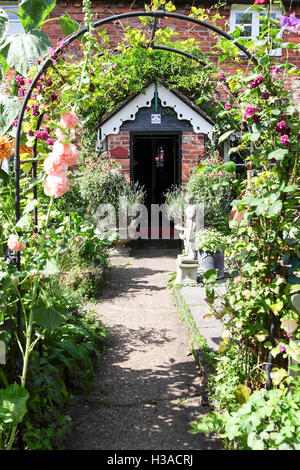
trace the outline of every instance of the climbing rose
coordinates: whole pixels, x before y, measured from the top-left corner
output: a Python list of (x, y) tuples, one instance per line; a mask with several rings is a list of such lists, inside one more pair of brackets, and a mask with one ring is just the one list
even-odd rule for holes
[(248, 116), (252, 117), (254, 114), (256, 110), (256, 109), (253, 105), (249, 105), (245, 108), (245, 112)]
[(259, 76), (257, 77), (253, 80), (249, 84), (251, 88), (255, 88), (259, 86), (264, 80), (262, 76)]
[(61, 120), (60, 123), (62, 127), (64, 127), (68, 129), (74, 129), (79, 123), (79, 119), (75, 113), (71, 112), (67, 112), (61, 116)]
[(284, 120), (277, 122), (277, 123), (275, 127), (275, 130), (278, 132), (282, 133), (286, 131), (288, 128), (288, 127), (285, 121)]
[(281, 136), (280, 139), (281, 144), (286, 145), (288, 145), (289, 141), (289, 136), (286, 134), (285, 134)]
[(7, 244), (10, 250), (17, 251), (17, 252), (20, 251), (25, 248), (25, 244), (24, 242), (19, 240), (18, 235), (11, 234), (8, 239)]
[(59, 197), (65, 194), (70, 188), (70, 181), (66, 174), (64, 173), (60, 173), (62, 174), (54, 175), (48, 175), (44, 182), (44, 190), (45, 194), (51, 197)]
[(44, 171), (49, 175), (59, 175), (66, 172), (68, 169), (68, 165), (61, 157), (50, 154), (45, 160), (44, 163)]

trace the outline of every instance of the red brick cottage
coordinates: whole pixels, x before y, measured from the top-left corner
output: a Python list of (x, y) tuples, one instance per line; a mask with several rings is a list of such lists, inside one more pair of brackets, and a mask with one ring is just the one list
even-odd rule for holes
[[(160, 203), (162, 194), (173, 184), (187, 181), (191, 169), (197, 162), (200, 152), (204, 147), (206, 138), (210, 138), (213, 123), (210, 118), (183, 95), (162, 85), (151, 83), (146, 86), (146, 94), (129, 97), (99, 124), (98, 146), (109, 151), (112, 157), (121, 163), (124, 174), (132, 181), (140, 181), (148, 188), (149, 202)], [(246, 11), (253, 1), (239, 0), (238, 4), (228, 0), (219, 10), (222, 18), (216, 22), (220, 29), (229, 32), (237, 26), (243, 27), (246, 37), (255, 38), (258, 34), (260, 25), (258, 15), (253, 11)], [(190, 23), (174, 20), (164, 20), (164, 24), (170, 25), (179, 33), (176, 39), (185, 39), (192, 37), (200, 41), (202, 50), (210, 55), (217, 40), (216, 36), (209, 30)], [(94, 0), (92, 4), (96, 20), (120, 13), (144, 10), (144, 0)], [(57, 5), (50, 16), (54, 18), (60, 17), (66, 12), (75, 20), (83, 25), (82, 1), (57, 0)], [(134, 26), (141, 25), (138, 18), (119, 21), (105, 26), (110, 38), (109, 48), (112, 48), (123, 40), (124, 28), (129, 25)], [(217, 1), (197, 1), (173, 0), (178, 13), (189, 15), (192, 6), (199, 8), (211, 8)], [(43, 29), (50, 37), (54, 46), (62, 37), (59, 21), (47, 23)], [(290, 0), (284, 4), (288, 13), (295, 12), (298, 17), (300, 13), (300, 0)], [(294, 101), (299, 101), (300, 89), (298, 80), (290, 78), (288, 85), (294, 96)], [(299, 43), (300, 35), (285, 31), (283, 40)], [(10, 35), (18, 32), (19, 25), (16, 16), (12, 18)], [(290, 51), (289, 60), (299, 68), (300, 56)], [(276, 58), (279, 62), (285, 59), (285, 51), (276, 50)], [(15, 2), (0, 1), (0, 6), (12, 9)], [(274, 16), (280, 16), (282, 13), (279, 8), (274, 6), (272, 11)], [(72, 43), (72, 51), (76, 60), (78, 44)]]

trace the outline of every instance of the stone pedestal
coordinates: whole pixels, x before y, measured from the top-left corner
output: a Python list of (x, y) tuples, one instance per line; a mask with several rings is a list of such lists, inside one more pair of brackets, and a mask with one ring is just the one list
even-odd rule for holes
[(185, 286), (197, 286), (197, 278), (198, 264), (197, 260), (185, 260), (183, 256), (178, 256), (176, 261), (177, 267), (177, 276), (175, 282), (177, 284), (181, 284)]

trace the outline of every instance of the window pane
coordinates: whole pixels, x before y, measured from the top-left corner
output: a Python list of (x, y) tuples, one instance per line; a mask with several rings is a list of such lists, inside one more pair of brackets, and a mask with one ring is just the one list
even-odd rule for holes
[[(7, 34), (8, 35), (24, 34), (24, 29), (17, 15), (8, 11), (7, 13), (9, 20), (9, 24)], [(10, 10), (18, 12), (18, 6), (14, 5), (12, 6), (4, 5), (0, 5), (0, 9), (1, 8), (5, 10)]]
[(251, 25), (252, 23), (252, 14), (250, 13), (236, 13), (236, 23), (237, 25), (242, 24), (246, 24)]

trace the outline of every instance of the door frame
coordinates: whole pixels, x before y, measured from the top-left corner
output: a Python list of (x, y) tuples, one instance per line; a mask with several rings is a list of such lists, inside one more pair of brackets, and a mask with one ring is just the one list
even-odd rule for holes
[(177, 178), (179, 180), (174, 183), (180, 186), (182, 185), (182, 131), (178, 131), (130, 131), (130, 182), (133, 183), (134, 172), (133, 157), (133, 149), (134, 137), (138, 136), (153, 137), (153, 138), (158, 137), (168, 136), (172, 137), (173, 136), (178, 138), (178, 146), (177, 163), (176, 161), (177, 167)]

